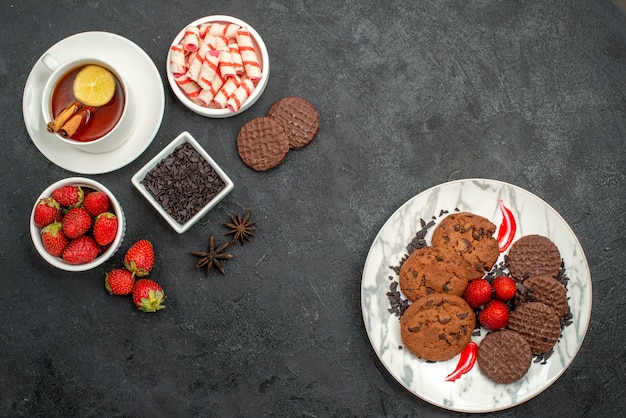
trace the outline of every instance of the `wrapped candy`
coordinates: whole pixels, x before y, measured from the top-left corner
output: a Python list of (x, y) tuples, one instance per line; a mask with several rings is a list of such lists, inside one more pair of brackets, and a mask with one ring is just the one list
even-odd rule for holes
[(240, 76), (244, 74), (245, 70), (244, 69), (243, 63), (238, 44), (235, 42), (230, 42), (228, 45), (229, 51), (231, 55), (231, 59), (236, 74)]
[(211, 83), (208, 87), (203, 89), (198, 96), (198, 100), (200, 101), (202, 106), (209, 106), (213, 100), (215, 96), (224, 83), (224, 79), (218, 74), (216, 74)]
[(199, 46), (199, 26), (188, 26), (185, 30), (183, 38), (182, 43), (184, 50), (192, 52), (197, 50)]
[(181, 44), (171, 46), (170, 54), (170, 58), (169, 65), (170, 71), (175, 74), (181, 74), (186, 72), (186, 62), (184, 48)]
[(227, 102), (227, 106), (230, 110), (234, 112), (238, 111), (241, 107), (242, 103), (248, 98), (254, 89), (254, 85), (251, 80), (246, 78), (242, 80), (239, 86), (233, 93), (230, 97)]
[(217, 46), (220, 51), (219, 64), (219, 69), (220, 73), (224, 78), (229, 77), (234, 77), (236, 74), (235, 69), (233, 65), (231, 54), (228, 45), (228, 39), (224, 37), (217, 37)]
[(240, 28), (236, 34), (236, 40), (241, 54), (246, 76), (255, 83), (261, 78), (261, 68), (251, 35), (247, 28)]
[(175, 81), (185, 94), (188, 98), (194, 98), (198, 96), (203, 89), (198, 85), (196, 81), (191, 78), (188, 73), (183, 74), (174, 75)]
[(209, 49), (209, 47), (205, 43), (201, 43), (198, 50), (193, 54), (193, 59), (190, 61), (187, 73), (194, 81), (198, 80), (202, 66), (204, 62), (204, 58)]
[(208, 33), (215, 36), (224, 36), (228, 38), (235, 38), (237, 30), (241, 27), (240, 26), (232, 23), (211, 23), (207, 30), (207, 34)]
[(240, 81), (239, 77), (235, 76), (236, 77), (230, 77), (226, 80), (222, 86), (216, 94), (213, 100), (217, 107), (221, 108), (225, 108), (228, 100), (238, 87), (239, 87)]
[(219, 68), (218, 68), (221, 61), (221, 52), (218, 50), (208, 50), (204, 58), (200, 73), (198, 79), (196, 80), (199, 85), (204, 89), (208, 88), (211, 84), (217, 73)]

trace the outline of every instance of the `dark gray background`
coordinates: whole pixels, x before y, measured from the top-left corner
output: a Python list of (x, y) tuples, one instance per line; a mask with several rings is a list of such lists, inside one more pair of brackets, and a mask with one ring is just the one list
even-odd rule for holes
[[(624, 303), (626, 259), (625, 208), (626, 158), (626, 17), (612, 1), (327, 1), (68, 1), (3, 1), (0, 16), (0, 139), (4, 145), (1, 164), (0, 335), (0, 416), (236, 416), (343, 417), (458, 416), (413, 397), (384, 370), (369, 343), (361, 318), (360, 277), (369, 246), (386, 219), (405, 201), (429, 187), (454, 179), (477, 177), (503, 180), (527, 189), (550, 203), (573, 228), (586, 252), (593, 278), (593, 312), (587, 336), (575, 361), (554, 385), (529, 402), (493, 416), (616, 416), (624, 413), (625, 355)], [(138, 312), (127, 298), (110, 297), (103, 288), (104, 273), (120, 264), (122, 253), (94, 271), (66, 274), (47, 265), (34, 250), (28, 231), (28, 217), (36, 196), (52, 182), (74, 174), (52, 164), (35, 148), (24, 126), (20, 103), (30, 68), (46, 49), (71, 34), (95, 30), (111, 31), (134, 41), (153, 59), (165, 85), (166, 107), (162, 125), (150, 147), (132, 163), (112, 173), (90, 176), (108, 186), (121, 201), (129, 221), (123, 249), (142, 237), (153, 241), (157, 253), (153, 277), (165, 286), (168, 308), (154, 315)], [(209, 14), (230, 14), (250, 23), (265, 39), (271, 58), (271, 77), (264, 95), (249, 111), (223, 121), (203, 118), (182, 107), (166, 84), (165, 57), (172, 38), (189, 22)], [(236, 183), (233, 193), (189, 232), (178, 236), (131, 186), (130, 177), (183, 129), (193, 134)], [(292, 94), (307, 98), (319, 109), (321, 129), (313, 144), (288, 156), (282, 165), (268, 173), (255, 172), (243, 165), (236, 152), (235, 136), (245, 121), (264, 114), (275, 100)], [(205, 277), (188, 251), (205, 248), (211, 232), (220, 238), (229, 214), (251, 208), (258, 223), (257, 236), (225, 265), (227, 274)]]

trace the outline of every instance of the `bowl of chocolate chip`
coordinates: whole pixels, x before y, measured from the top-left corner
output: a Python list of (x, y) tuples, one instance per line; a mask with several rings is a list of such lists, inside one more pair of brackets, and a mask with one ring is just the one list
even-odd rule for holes
[(234, 184), (221, 168), (189, 132), (184, 131), (179, 135), (132, 177), (131, 182), (135, 187), (174, 230), (180, 234), (185, 232), (195, 224), (233, 190)]

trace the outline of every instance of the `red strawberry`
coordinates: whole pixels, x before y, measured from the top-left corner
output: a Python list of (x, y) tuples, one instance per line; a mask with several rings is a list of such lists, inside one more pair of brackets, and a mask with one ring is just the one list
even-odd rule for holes
[(112, 270), (105, 275), (105, 287), (111, 295), (128, 295), (132, 293), (133, 287), (135, 283), (135, 279), (131, 272), (124, 268), (120, 268)]
[(93, 261), (98, 256), (99, 250), (97, 244), (93, 238), (87, 235), (83, 235), (72, 241), (68, 244), (62, 254), (62, 258), (69, 264), (84, 264)]
[(490, 283), (486, 279), (481, 278), (470, 281), (464, 292), (463, 297), (469, 305), (473, 308), (477, 308), (488, 302), (491, 298), (492, 294), (492, 288)]
[(57, 257), (61, 256), (64, 250), (69, 243), (69, 239), (65, 235), (63, 231), (61, 222), (55, 221), (46, 226), (41, 231), (41, 238), (45, 250), (53, 256)]
[(494, 331), (504, 327), (508, 324), (509, 316), (509, 310), (506, 304), (499, 300), (492, 300), (484, 309), (479, 312), (478, 317), (479, 323), (484, 327), (490, 330)]
[(54, 190), (51, 195), (61, 206), (67, 208), (71, 208), (79, 206), (82, 202), (84, 197), (84, 193), (81, 187), (72, 185), (65, 185), (67, 186), (62, 186)]
[(142, 239), (131, 246), (124, 257), (124, 266), (135, 275), (141, 277), (147, 276), (153, 267), (154, 263), (154, 252), (153, 247), (150, 241)]
[(40, 228), (50, 224), (55, 221), (60, 221), (62, 215), (59, 203), (51, 197), (40, 199), (40, 201), (37, 204), (34, 211), (34, 216), (33, 216), (35, 225)]
[(94, 191), (85, 195), (83, 200), (82, 205), (93, 218), (100, 214), (109, 211), (110, 207), (110, 202), (107, 194), (101, 191)]
[(97, 216), (94, 221), (93, 226), (93, 235), (95, 240), (99, 245), (104, 246), (110, 244), (115, 239), (117, 232), (118, 225), (118, 221), (117, 217), (113, 214), (109, 212), (104, 212)]
[(512, 299), (516, 295), (517, 291), (517, 286), (515, 280), (510, 277), (506, 276), (499, 276), (492, 280), (492, 285), (495, 291), (495, 298), (502, 301), (507, 301)]
[(67, 237), (71, 239), (77, 238), (85, 234), (92, 226), (92, 218), (83, 207), (76, 207), (68, 210), (63, 217), (62, 222), (64, 231)]
[(145, 312), (155, 312), (166, 307), (161, 304), (165, 298), (164, 292), (161, 286), (157, 283), (149, 279), (140, 279), (135, 282), (132, 293), (133, 302), (139, 309)]

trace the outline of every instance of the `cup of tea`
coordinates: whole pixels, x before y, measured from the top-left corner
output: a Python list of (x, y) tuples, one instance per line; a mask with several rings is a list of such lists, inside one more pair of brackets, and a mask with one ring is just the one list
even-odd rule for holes
[(42, 59), (43, 64), (52, 72), (45, 84), (42, 95), (42, 112), (48, 131), (53, 137), (83, 151), (91, 153), (102, 153), (110, 151), (122, 145), (130, 136), (132, 129), (132, 116), (128, 105), (129, 99), (129, 90), (120, 72), (111, 64), (100, 59), (82, 58), (59, 64), (52, 55), (46, 54)]

